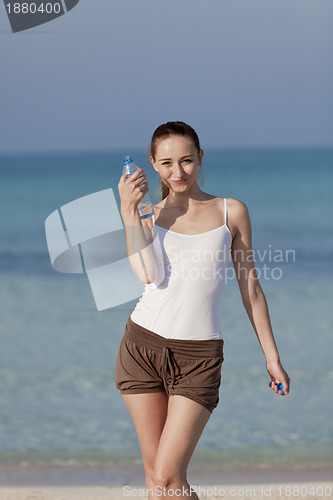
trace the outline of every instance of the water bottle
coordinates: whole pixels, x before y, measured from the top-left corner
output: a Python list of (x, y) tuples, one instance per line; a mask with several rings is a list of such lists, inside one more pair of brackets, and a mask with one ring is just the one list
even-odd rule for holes
[[(152, 203), (148, 193), (141, 199), (138, 205), (138, 211), (141, 219), (145, 219), (154, 216), (154, 211)], [(127, 178), (140, 168), (135, 164), (130, 156), (123, 156), (123, 168), (122, 175), (126, 175), (126, 179)]]

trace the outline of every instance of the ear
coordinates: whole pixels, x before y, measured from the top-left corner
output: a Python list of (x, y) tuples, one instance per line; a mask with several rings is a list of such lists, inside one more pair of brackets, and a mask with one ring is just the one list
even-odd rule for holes
[(150, 156), (149, 159), (152, 165), (156, 172), (158, 172), (158, 169), (157, 169), (155, 161), (154, 161), (152, 156)]

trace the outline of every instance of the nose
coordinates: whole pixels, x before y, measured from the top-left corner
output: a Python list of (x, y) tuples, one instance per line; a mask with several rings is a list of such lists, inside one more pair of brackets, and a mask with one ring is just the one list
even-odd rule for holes
[(180, 163), (175, 163), (173, 167), (173, 172), (174, 176), (178, 179), (182, 177), (184, 173), (184, 171)]

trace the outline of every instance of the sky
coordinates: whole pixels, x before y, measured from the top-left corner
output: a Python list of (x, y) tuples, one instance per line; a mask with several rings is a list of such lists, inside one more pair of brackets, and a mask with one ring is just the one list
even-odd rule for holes
[(0, 153), (11, 153), (81, 151), (107, 151), (130, 147), (147, 150), (154, 128), (169, 120), (183, 120), (197, 129), (203, 147), (228, 148), (333, 147), (333, 2), (328, 0), (141, 0), (81, 0), (76, 7), (61, 17), (39, 27), (12, 34), (4, 5), (0, 4), (1, 127), (0, 132)]

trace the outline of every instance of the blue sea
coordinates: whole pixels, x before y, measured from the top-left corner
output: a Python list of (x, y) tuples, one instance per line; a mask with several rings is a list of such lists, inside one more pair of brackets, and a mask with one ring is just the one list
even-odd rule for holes
[[(137, 300), (98, 313), (86, 274), (60, 274), (52, 268), (46, 243), (44, 223), (50, 213), (72, 200), (111, 187), (119, 204), (117, 185), (121, 174), (123, 154), (132, 154), (134, 161), (147, 170), (152, 198), (157, 188), (157, 179), (144, 151), (119, 151), (119, 152), (10, 155), (0, 157), (1, 236), (0, 241), (1, 286), (0, 291), (0, 463), (99, 464), (130, 462), (141, 463), (140, 450), (133, 423), (114, 382), (116, 356), (126, 321)], [(242, 304), (236, 279), (229, 279), (225, 286), (219, 308), (225, 355), (219, 405), (212, 415), (196, 449), (193, 460), (211, 462), (301, 462), (332, 461), (333, 421), (333, 334), (333, 231), (333, 150), (290, 150), (206, 150), (202, 169), (205, 181), (201, 189), (216, 196), (237, 198), (247, 204), (252, 222), (253, 244), (260, 281), (268, 303), (273, 330), (283, 366), (291, 378), (291, 393), (283, 398), (270, 390), (264, 355)]]

